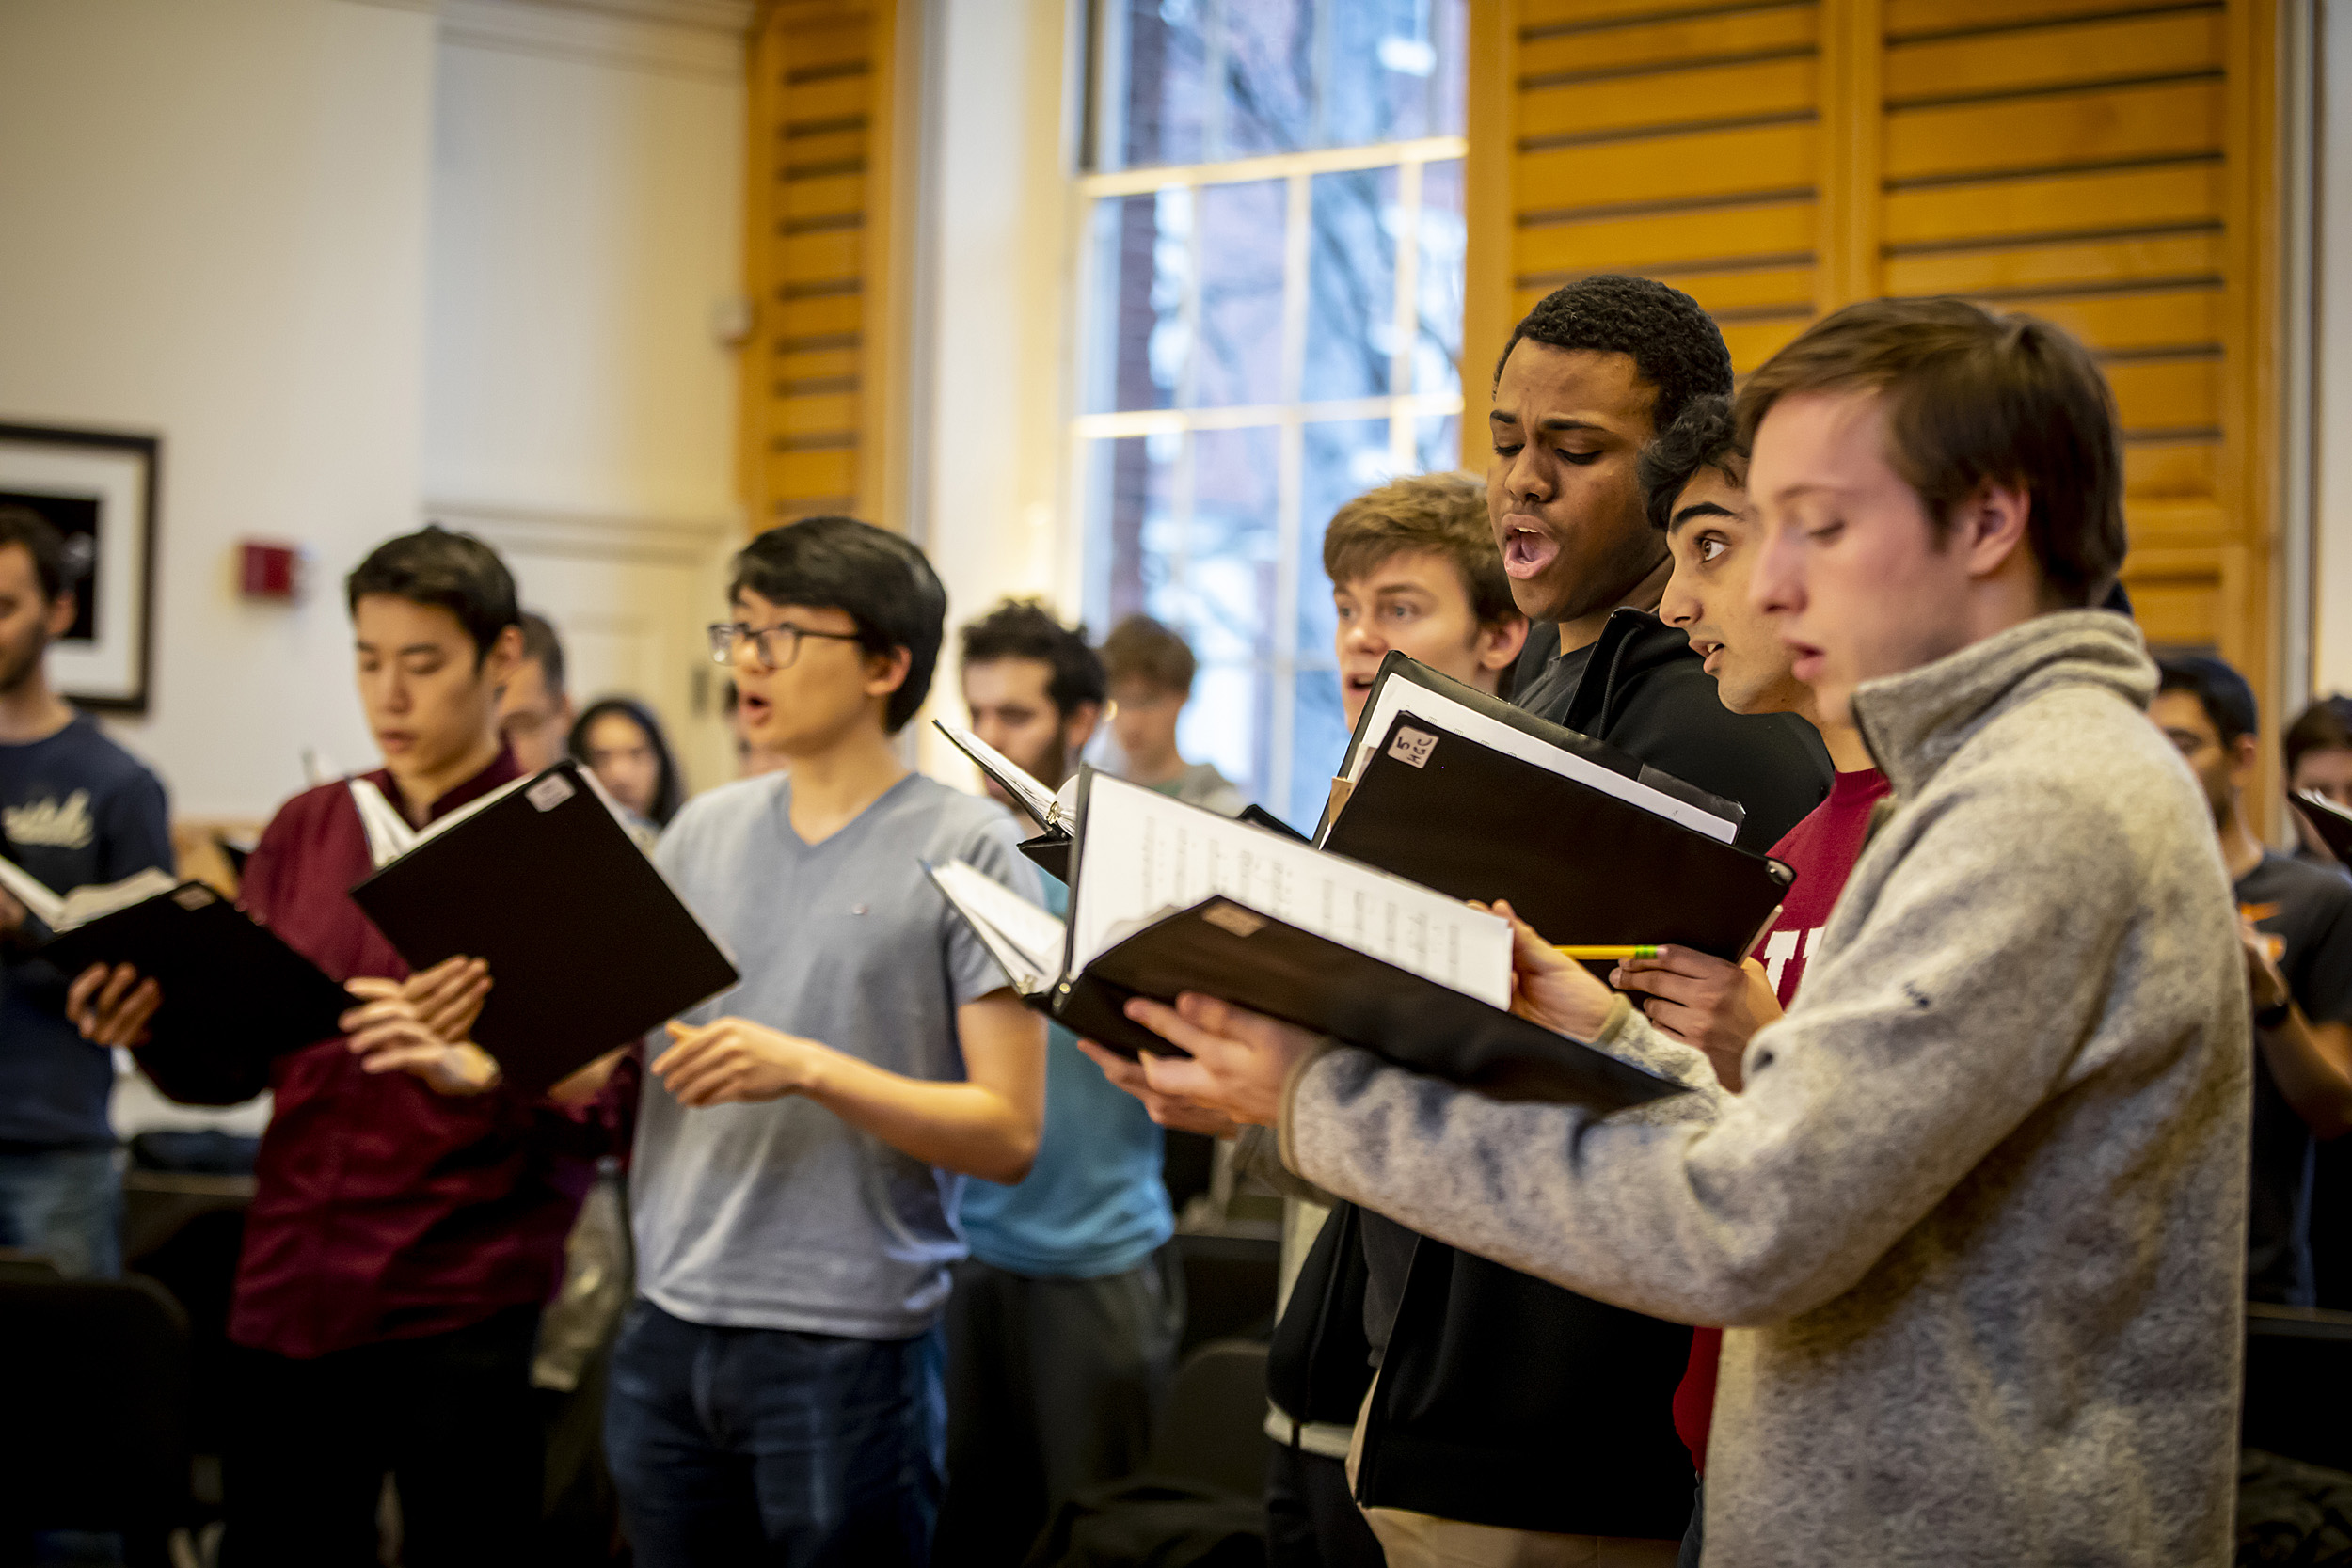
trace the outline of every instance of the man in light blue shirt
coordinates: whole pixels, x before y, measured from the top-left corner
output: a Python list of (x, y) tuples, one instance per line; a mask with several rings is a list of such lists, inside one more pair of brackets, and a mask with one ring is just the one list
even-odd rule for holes
[[(1178, 1340), (1183, 1312), (1180, 1277), (1165, 1247), (1174, 1225), (1162, 1172), (1162, 1132), (1138, 1102), (1111, 1085), (1059, 1026), (1049, 1029), (1045, 1125), (1034, 1167), (1018, 1185), (967, 1182), (961, 1214), (970, 1257), (959, 1266), (948, 1313), (948, 1485), (940, 1521), (936, 1560), (962, 1568), (1020, 1563), (1039, 1531), (1071, 1493), (1139, 1467)], [(961, 677), (974, 732), (1051, 787), (1062, 784), (1103, 714), (1104, 671), (1082, 632), (1060, 626), (1039, 603), (1009, 601), (962, 631)], [(1048, 904), (1065, 913), (1068, 890), (1047, 879)]]

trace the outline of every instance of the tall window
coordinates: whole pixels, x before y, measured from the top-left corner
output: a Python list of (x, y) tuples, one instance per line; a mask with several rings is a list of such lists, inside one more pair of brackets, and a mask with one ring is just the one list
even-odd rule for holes
[(1190, 639), (1201, 668), (1180, 737), (1188, 757), (1213, 762), (1252, 798), (1304, 828), (1312, 826), (1345, 739), (1332, 651), (1333, 613), (1319, 558), (1324, 525), (1344, 499), (1397, 475), (1457, 463), (1464, 238), (1462, 177), (1465, 0), (1094, 0), (1089, 83), (1079, 381), (1073, 456), (1085, 529), (1088, 617), (1098, 630), (1138, 610), (1176, 626)]

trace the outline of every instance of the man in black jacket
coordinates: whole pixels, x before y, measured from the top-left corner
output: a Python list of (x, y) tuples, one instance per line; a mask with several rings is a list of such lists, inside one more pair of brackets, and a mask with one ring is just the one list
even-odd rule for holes
[[(1672, 1423), (1672, 1397), (1689, 1358), (1691, 1329), (1606, 1306), (1419, 1236), (1378, 1214), (1335, 1214), (1279, 1332), (1271, 1376), (1313, 1419), (1368, 1356), (1381, 1370), (1358, 1439), (1357, 1492), (1395, 1567), (1451, 1560), (1672, 1562), (1690, 1513), (1693, 1472)], [(1554, 292), (1519, 323), (1497, 365), (1488, 509), (1518, 605), (1534, 622), (1514, 697), (1520, 707), (1612, 743), (1640, 761), (1744, 806), (1740, 844), (1768, 847), (1824, 797), (1833, 772), (1814, 730), (1788, 715), (1731, 715), (1685, 637), (1651, 615), (1672, 569), (1662, 536), (1648, 524), (1634, 466), (1641, 450), (1696, 395), (1731, 391), (1731, 362), (1718, 329), (1690, 297), (1649, 280), (1598, 276)], [(1353, 1225), (1359, 1245), (1344, 1248), (1342, 1226)]]

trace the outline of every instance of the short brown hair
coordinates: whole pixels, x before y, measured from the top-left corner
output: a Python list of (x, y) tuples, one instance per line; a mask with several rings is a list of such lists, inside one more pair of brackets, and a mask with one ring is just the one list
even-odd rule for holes
[(1750, 375), (1736, 403), (1742, 444), (1752, 449), (1756, 429), (1777, 400), (1804, 391), (1875, 389), (1885, 404), (1889, 464), (1925, 502), (1940, 540), (1955, 508), (1987, 483), (2016, 485), (2030, 495), (2029, 541), (2050, 594), (2070, 606), (2096, 605), (2113, 584), (2127, 550), (2115, 400), (2084, 345), (2055, 325), (2022, 314), (1996, 314), (1959, 299), (1943, 298), (1860, 302), (1816, 323)]
[(1107, 636), (1101, 650), (1107, 683), (1114, 685), (1136, 678), (1157, 689), (1189, 697), (1197, 667), (1195, 656), (1180, 633), (1143, 613), (1133, 613), (1121, 620)]
[(1323, 540), (1323, 565), (1333, 586), (1363, 577), (1398, 554), (1412, 551), (1439, 554), (1454, 566), (1480, 626), (1518, 618), (1488, 518), (1483, 482), (1464, 472), (1441, 472), (1402, 477), (1348, 500), (1333, 515)]

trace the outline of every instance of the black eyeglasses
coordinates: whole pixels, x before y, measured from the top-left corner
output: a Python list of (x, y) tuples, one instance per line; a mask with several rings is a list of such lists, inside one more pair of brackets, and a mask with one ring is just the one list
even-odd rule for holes
[(817, 630), (784, 623), (757, 630), (739, 623), (714, 624), (707, 627), (712, 659), (720, 665), (732, 665), (739, 644), (751, 642), (755, 665), (767, 673), (790, 667), (797, 658), (803, 639), (818, 638), (855, 642), (861, 641), (860, 634)]

